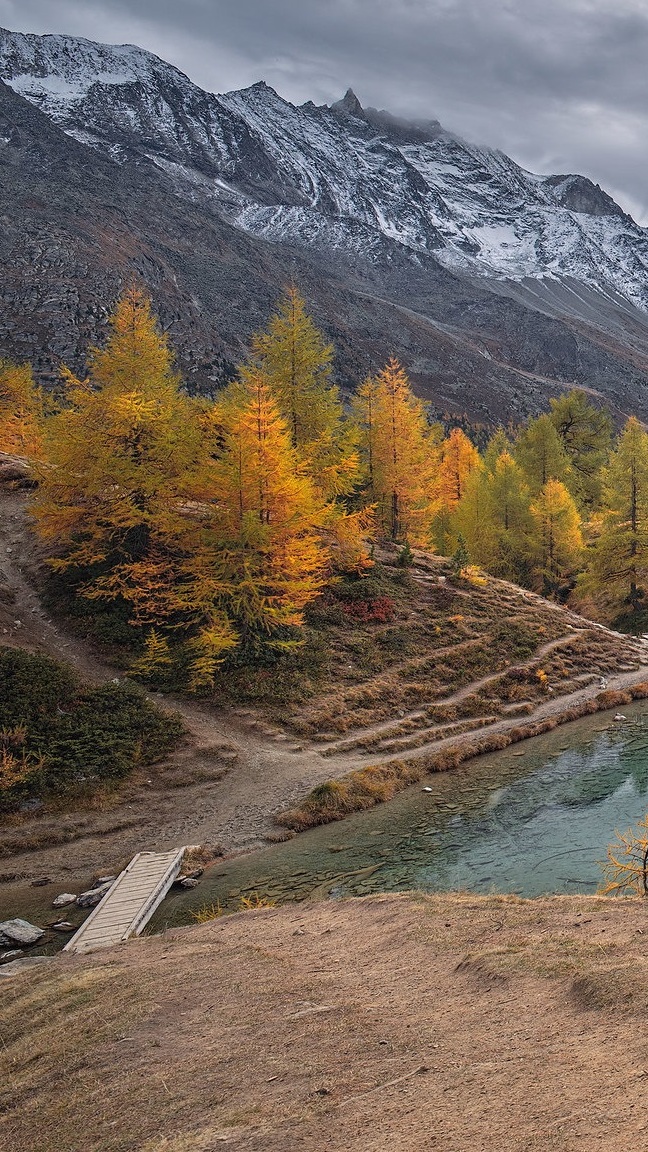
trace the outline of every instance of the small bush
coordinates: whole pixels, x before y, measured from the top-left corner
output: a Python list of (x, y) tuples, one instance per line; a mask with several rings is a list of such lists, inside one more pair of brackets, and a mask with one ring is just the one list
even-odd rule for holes
[(633, 700), (633, 695), (630, 691), (626, 691), (610, 689), (598, 694), (597, 698), (598, 704), (600, 709), (617, 708), (629, 704)]
[(192, 919), (199, 924), (204, 924), (212, 921), (224, 915), (224, 910), (218, 900), (216, 903), (206, 904), (195, 910), (189, 913)]
[(395, 613), (395, 606), (393, 600), (386, 596), (382, 596), (372, 600), (356, 600), (344, 604), (343, 609), (346, 616), (361, 623), (388, 623), (393, 620)]
[[(101, 783), (122, 779), (138, 765), (152, 764), (175, 745), (184, 729), (179, 719), (159, 712), (135, 685), (122, 681), (84, 690), (72, 669), (48, 658), (14, 649), (0, 649), (0, 682), (4, 686), (0, 702), (0, 728), (3, 734), (5, 761), (10, 755), (15, 762), (17, 750), (27, 770), (11, 783), (10, 764), (4, 776), (5, 787), (0, 787), (0, 810), (8, 811), (32, 797), (66, 796), (97, 787)], [(13, 746), (19, 738), (19, 749)]]
[(406, 542), (398, 553), (396, 562), (399, 568), (403, 568), (404, 569), (410, 567), (414, 562), (414, 556), (409, 541)]
[(238, 911), (253, 911), (276, 907), (276, 902), (261, 896), (255, 891), (246, 896), (241, 896), (238, 905)]
[(382, 596), (384, 589), (381, 581), (375, 576), (363, 577), (351, 580), (342, 580), (331, 589), (337, 599), (347, 603), (374, 601)]

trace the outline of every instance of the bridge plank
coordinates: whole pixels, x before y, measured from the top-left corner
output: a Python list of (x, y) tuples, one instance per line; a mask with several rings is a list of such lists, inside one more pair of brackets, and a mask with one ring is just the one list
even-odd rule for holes
[(117, 943), (141, 932), (161, 902), (179, 873), (185, 848), (180, 848), (167, 853), (144, 852), (138, 853), (115, 881), (111, 887), (71, 939), (66, 943), (64, 951), (85, 952)]

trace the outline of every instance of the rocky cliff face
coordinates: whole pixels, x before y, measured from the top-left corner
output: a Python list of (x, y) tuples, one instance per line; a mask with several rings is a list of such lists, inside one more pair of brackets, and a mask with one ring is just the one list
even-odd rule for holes
[(4, 213), (1, 249), (4, 269), (0, 339), (4, 352), (35, 358), (40, 374), (51, 375), (60, 356), (80, 368), (88, 342), (101, 337), (107, 309), (123, 282), (135, 273), (149, 285), (191, 385), (204, 390), (227, 378), (253, 330), (263, 325), (281, 287), (291, 277), (301, 283), (318, 321), (339, 346), (338, 375), (349, 386), (391, 352), (399, 354), (436, 410), (466, 411), (475, 419), (490, 420), (535, 410), (552, 394), (576, 382), (606, 396), (617, 410), (648, 414), (648, 241), (645, 233), (597, 186), (580, 176), (535, 176), (500, 153), (466, 144), (434, 121), (411, 123), (360, 105), (352, 91), (332, 107), (291, 106), (263, 83), (221, 97), (203, 92), (178, 70), (135, 46), (111, 47), (60, 36), (35, 37), (0, 31), (0, 205)]

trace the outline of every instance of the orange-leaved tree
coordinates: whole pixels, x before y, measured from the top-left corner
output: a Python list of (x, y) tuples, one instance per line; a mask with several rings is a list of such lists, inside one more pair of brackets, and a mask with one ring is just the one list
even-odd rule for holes
[(331, 560), (340, 568), (364, 568), (368, 559), (364, 539), (369, 526), (366, 520), (349, 509), (347, 500), (359, 478), (359, 458), (356, 427), (345, 418), (339, 390), (332, 380), (333, 349), (308, 314), (303, 297), (294, 285), (287, 288), (265, 331), (253, 337), (251, 361), (240, 369), (241, 380), (253, 382), (260, 373), (275, 399), (280, 413), (286, 423), (297, 458), (321, 495), (329, 503), (325, 529), (335, 543)]
[(332, 381), (332, 348), (307, 313), (305, 301), (295, 286), (289, 286), (264, 331), (253, 336), (251, 364), (242, 366), (241, 375), (244, 380), (249, 373), (254, 377), (260, 371), (277, 402), (279, 410), (287, 425), (293, 447), (312, 479), (327, 498), (348, 492), (358, 476), (358, 456), (349, 427), (345, 420), (338, 388)]
[(260, 637), (281, 648), (295, 643), (294, 635), (286, 634), (285, 629), (303, 624), (303, 608), (317, 595), (325, 580), (329, 556), (319, 533), (328, 509), (291, 442), (291, 432), (268, 385), (264, 372), (248, 369), (243, 380), (233, 383), (215, 405), (212, 418), (217, 450), (211, 477), (211, 525), (208, 530), (211, 546), (227, 584), (227, 593), (221, 600), (245, 640)]
[(433, 493), (436, 472), (437, 448), (421, 402), (412, 393), (406, 373), (396, 359), (392, 358), (375, 377), (365, 380), (356, 393), (354, 412), (360, 428), (367, 502), (375, 506), (377, 529), (384, 538), (424, 545), (429, 544), (429, 533), (434, 510)]
[(29, 365), (17, 365), (5, 360), (0, 360), (0, 452), (24, 457), (30, 460), (37, 460), (41, 457), (43, 449), (43, 402), (41, 390), (36, 385)]
[[(81, 381), (66, 372), (66, 405), (47, 424), (47, 454), (50, 467), (45, 470), (33, 510), (39, 534), (55, 549), (49, 563), (56, 569), (70, 571), (85, 597), (92, 600), (117, 601), (126, 606), (130, 623), (139, 628), (152, 627), (200, 633), (206, 638), (212, 662), (236, 642), (234, 631), (223, 611), (212, 609), (194, 575), (203, 514), (199, 500), (208, 459), (194, 405), (182, 392), (167, 342), (157, 326), (147, 295), (133, 286), (120, 299), (111, 320), (111, 332), (104, 348), (91, 350), (88, 379)], [(210, 582), (222, 585), (222, 578), (212, 569)]]

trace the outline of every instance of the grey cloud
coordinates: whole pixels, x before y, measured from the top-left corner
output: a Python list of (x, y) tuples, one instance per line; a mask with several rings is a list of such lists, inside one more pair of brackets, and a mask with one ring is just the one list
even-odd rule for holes
[(173, 62), (204, 87), (218, 92), (264, 79), (291, 101), (337, 99), (350, 83), (363, 101), (405, 115), (437, 117), (448, 127), (474, 141), (501, 148), (527, 167), (540, 171), (580, 171), (601, 183), (642, 220), (648, 220), (648, 162), (644, 142), (648, 135), (648, 8), (642, 0), (272, 0), (75, 0), (0, 0), (0, 23), (24, 31), (67, 33), (115, 42), (133, 41)]

